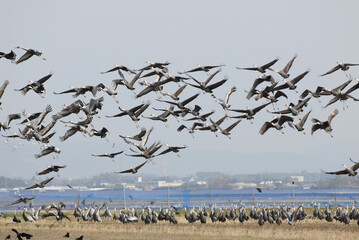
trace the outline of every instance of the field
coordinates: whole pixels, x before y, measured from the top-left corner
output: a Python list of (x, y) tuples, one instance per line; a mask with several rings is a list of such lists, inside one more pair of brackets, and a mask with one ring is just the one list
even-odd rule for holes
[[(43, 240), (56, 239), (65, 239), (63, 236), (69, 231), (71, 240), (83, 235), (84, 239), (99, 240), (125, 239), (138, 240), (143, 239), (164, 240), (201, 239), (199, 240), (218, 239), (343, 239), (347, 240), (352, 239), (358, 239), (359, 227), (354, 220), (348, 226), (338, 222), (329, 223), (324, 220), (319, 220), (307, 219), (298, 223), (292, 228), (285, 220), (281, 226), (274, 224), (271, 225), (267, 223), (261, 228), (255, 220), (250, 220), (241, 225), (238, 221), (227, 221), (224, 223), (213, 223), (207, 220), (207, 224), (202, 225), (198, 222), (191, 224), (187, 223), (183, 215), (177, 216), (178, 225), (171, 225), (167, 222), (160, 222), (156, 224), (146, 225), (142, 222), (126, 224), (110, 219), (106, 219), (101, 223), (76, 221), (74, 218), (71, 223), (68, 221), (58, 222), (53, 218), (42, 219), (37, 223), (23, 223), (16, 224), (12, 222), (12, 217), (9, 217), (0, 219), (0, 239), (4, 239), (9, 234), (11, 234), (11, 239), (15, 239), (15, 234), (10, 230), (15, 227), (18, 231), (32, 234), (35, 239)], [(70, 215), (70, 212), (66, 214)]]

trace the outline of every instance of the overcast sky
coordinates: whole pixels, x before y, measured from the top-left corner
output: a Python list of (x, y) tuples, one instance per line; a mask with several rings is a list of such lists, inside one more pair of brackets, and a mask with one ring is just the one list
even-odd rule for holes
[[(277, 105), (282, 110), (290, 102), (297, 102), (299, 94), (307, 88), (313, 90), (318, 86), (333, 88), (348, 80), (344, 72), (338, 71), (325, 77), (318, 77), (340, 62), (359, 63), (358, 49), (359, 33), (355, 27), (359, 5), (356, 1), (145, 1), (6, 1), (2, 3), (0, 52), (8, 52), (13, 49), (19, 57), (25, 52), (14, 47), (19, 46), (41, 50), (47, 61), (34, 57), (18, 65), (0, 58), (0, 84), (7, 79), (10, 83), (1, 100), (0, 121), (5, 121), (7, 114), (25, 111), (29, 113), (42, 111), (49, 103), (54, 110), (44, 121), (49, 124), (52, 115), (61, 110), (62, 104), (71, 104), (75, 99), (70, 95), (56, 95), (52, 93), (67, 90), (71, 86), (96, 85), (101, 82), (108, 86), (112, 79), (119, 78), (116, 73), (100, 74), (117, 64), (136, 69), (146, 66), (145, 60), (156, 62), (170, 62), (169, 69), (170, 74), (194, 68), (197, 64), (206, 65), (226, 64), (213, 82), (228, 76), (228, 81), (213, 93), (221, 99), (232, 86), (237, 86), (237, 91), (229, 98), (232, 108), (256, 107), (266, 100), (247, 100), (245, 90), (249, 90), (254, 80), (261, 73), (236, 69), (236, 67), (248, 67), (254, 64), (262, 65), (278, 57), (280, 59), (273, 67), (280, 70), (294, 55), (298, 55), (290, 72), (292, 78), (307, 70), (311, 71), (298, 85), (298, 93), (286, 90), (289, 100), (281, 99)], [(179, 146), (186, 144), (188, 148), (180, 152), (181, 158), (172, 153), (156, 158), (140, 172), (164, 175), (186, 175), (201, 171), (219, 171), (232, 174), (239, 173), (319, 171), (340, 169), (343, 163), (350, 165), (349, 157), (359, 161), (358, 134), (359, 103), (347, 100), (348, 109), (343, 110), (343, 104), (339, 102), (322, 109), (331, 97), (323, 97), (321, 103), (312, 98), (304, 112), (313, 110), (305, 126), (306, 135), (299, 133), (287, 126), (283, 134), (271, 128), (263, 137), (258, 132), (264, 122), (272, 120), (272, 115), (265, 110), (256, 115), (253, 124), (244, 119), (232, 132), (232, 139), (207, 132), (195, 132), (195, 139), (185, 131), (179, 133), (175, 130), (182, 124), (192, 125), (188, 122), (178, 122), (170, 117), (167, 129), (163, 123), (144, 119), (140, 121), (141, 127), (154, 128), (149, 143), (159, 140), (170, 145)], [(7, 142), (1, 137), (0, 154), (3, 165), (0, 169), (1, 176), (30, 178), (50, 164), (67, 165), (60, 176), (74, 178), (92, 176), (99, 173), (118, 171), (141, 164), (144, 160), (119, 155), (114, 162), (109, 159), (95, 158), (90, 155), (122, 150), (131, 155), (129, 148), (118, 135), (136, 135), (139, 131), (129, 117), (109, 119), (104, 116), (119, 113), (117, 105), (127, 109), (150, 99), (151, 106), (143, 115), (158, 114), (151, 107), (167, 107), (167, 104), (156, 101), (156, 94), (152, 93), (138, 99), (121, 85), (117, 89), (119, 104), (105, 93), (98, 93), (97, 97), (104, 96), (103, 108), (93, 122), (96, 129), (109, 128), (109, 142), (103, 139), (84, 137), (79, 133), (62, 143), (58, 139), (68, 130), (60, 121), (55, 125), (56, 134), (50, 142), (62, 150), (55, 160), (52, 154), (36, 160), (33, 155), (40, 152), (40, 144), (13, 139)], [(201, 105), (203, 114), (215, 109), (212, 119), (217, 120), (225, 113), (209, 94), (205, 94), (188, 86), (180, 97), (184, 99), (197, 93), (202, 93), (190, 106)], [(31, 80), (38, 80), (50, 72), (55, 74), (45, 83), (46, 95), (44, 99), (31, 91), (25, 96), (13, 90), (23, 87)], [(340, 113), (333, 121), (333, 138), (321, 130), (310, 136), (311, 118), (325, 120), (336, 107)], [(6, 134), (10, 134), (23, 127), (15, 120)], [(174, 82), (164, 86), (166, 91), (173, 93), (178, 88)], [(354, 77), (359, 77), (359, 68), (352, 67), (348, 72)], [(209, 76), (205, 73), (195, 73), (195, 77), (203, 81)], [(223, 127), (230, 126), (235, 120), (230, 120), (223, 122)], [(269, 71), (278, 82), (282, 80), (278, 74)], [(78, 121), (77, 116), (73, 115), (63, 119)], [(87, 94), (83, 101), (88, 102), (93, 96)], [(135, 84), (137, 94), (144, 88)], [(359, 97), (359, 92), (353, 92), (354, 96)], [(128, 79), (133, 78), (125, 74)]]

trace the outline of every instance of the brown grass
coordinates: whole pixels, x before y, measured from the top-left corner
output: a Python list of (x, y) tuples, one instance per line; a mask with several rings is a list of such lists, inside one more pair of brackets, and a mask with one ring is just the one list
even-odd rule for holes
[(125, 239), (138, 240), (142, 239), (165, 240), (200, 239), (198, 240), (225, 239), (325, 239), (358, 239), (359, 227), (354, 220), (350, 225), (344, 225), (338, 222), (327, 223), (325, 220), (317, 220), (307, 219), (298, 223), (295, 227), (289, 226), (285, 220), (281, 226), (275, 224), (271, 225), (267, 223), (263, 227), (258, 226), (257, 221), (251, 220), (242, 224), (237, 221), (228, 221), (225, 223), (217, 223), (213, 224), (209, 221), (206, 225), (202, 225), (198, 222), (194, 224), (188, 224), (182, 215), (177, 217), (179, 225), (171, 225), (167, 222), (160, 222), (157, 224), (146, 225), (142, 222), (123, 225), (121, 222), (110, 219), (105, 220), (101, 223), (76, 221), (68, 222), (67, 220), (62, 222), (57, 222), (54, 218), (42, 219), (37, 223), (24, 223), (16, 224), (12, 222), (12, 218), (0, 219), (0, 238), (4, 239), (10, 233), (13, 240), (15, 235), (10, 231), (13, 227), (20, 231), (32, 234), (34, 238), (40, 240), (44, 239), (48, 240), (65, 239), (61, 237), (70, 231), (71, 239), (84, 235), (84, 239), (99, 240)]

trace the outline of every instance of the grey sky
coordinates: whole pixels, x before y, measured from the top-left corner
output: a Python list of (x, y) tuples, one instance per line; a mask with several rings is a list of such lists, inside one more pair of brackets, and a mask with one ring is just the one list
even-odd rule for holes
[[(298, 93), (308, 88), (314, 90), (318, 85), (333, 88), (347, 80), (345, 74), (340, 71), (322, 78), (318, 76), (333, 67), (337, 61), (359, 63), (357, 48), (359, 35), (354, 25), (359, 5), (356, 1), (128, 1), (3, 1), (2, 7), (5, 11), (0, 15), (2, 34), (0, 51), (7, 52), (19, 45), (40, 50), (47, 61), (34, 57), (18, 65), (0, 58), (0, 85), (6, 78), (11, 82), (2, 98), (4, 110), (0, 111), (0, 121), (4, 121), (7, 114), (23, 111), (32, 112), (42, 111), (49, 103), (53, 108), (53, 114), (61, 109), (62, 104), (69, 104), (76, 100), (70, 95), (55, 96), (52, 92), (66, 90), (71, 86), (94, 85), (101, 82), (106, 85), (119, 76), (114, 73), (103, 75), (99, 72), (110, 69), (114, 64), (123, 65), (136, 69), (146, 66), (145, 61), (170, 62), (169, 70), (172, 74), (193, 68), (196, 64), (207, 65), (226, 64), (216, 81), (227, 75), (229, 81), (214, 92), (221, 99), (232, 86), (237, 86), (237, 91), (231, 95), (230, 104), (235, 108), (255, 107), (266, 101), (246, 100), (244, 90), (249, 90), (255, 78), (261, 75), (256, 72), (236, 70), (236, 66), (247, 67), (255, 64), (262, 65), (276, 58), (281, 58), (274, 67), (280, 69), (295, 55), (299, 54), (290, 72), (293, 77), (307, 70), (312, 70), (298, 85)], [(139, 122), (141, 126), (155, 128), (150, 140), (179, 146), (188, 145), (179, 158), (173, 153), (155, 159), (141, 170), (147, 173), (184, 175), (202, 171), (220, 171), (228, 173), (282, 172), (331, 170), (339, 169), (342, 163), (350, 164), (348, 157), (358, 160), (357, 134), (359, 126), (356, 120), (359, 115), (358, 103), (347, 100), (349, 108), (344, 111), (342, 103), (338, 102), (325, 109), (320, 108), (331, 98), (325, 97), (320, 104), (313, 98), (305, 111), (313, 110), (305, 126), (307, 134), (299, 133), (287, 127), (284, 135), (272, 129), (262, 136), (258, 132), (263, 123), (273, 118), (265, 110), (256, 116), (253, 125), (244, 119), (233, 131), (231, 140), (222, 135), (216, 138), (213, 133), (197, 132), (194, 139), (186, 132), (177, 133), (176, 129), (181, 124), (172, 118), (167, 129), (163, 124), (144, 119)], [(57, 132), (51, 143), (63, 150), (57, 159), (47, 156), (36, 160), (33, 155), (40, 151), (38, 144), (14, 140), (4, 143), (5, 138), (1, 138), (0, 153), (3, 166), (0, 170), (0, 175), (30, 177), (50, 164), (65, 164), (69, 167), (62, 171), (61, 176), (74, 178), (94, 175), (101, 172), (113, 172), (137, 165), (143, 161), (120, 155), (115, 163), (108, 159), (96, 158), (90, 155), (121, 150), (130, 153), (127, 145), (119, 138), (119, 134), (135, 134), (139, 131), (128, 117), (107, 120), (104, 116), (119, 113), (116, 102), (104, 93), (99, 93), (98, 97), (105, 96), (104, 106), (99, 118), (94, 119), (95, 128), (100, 129), (104, 126), (110, 130), (109, 143), (103, 139), (84, 137), (79, 134), (61, 143), (58, 138), (67, 130), (59, 121), (55, 127)], [(155, 100), (156, 95), (152, 93), (138, 99), (123, 87), (119, 85), (118, 92), (119, 107), (129, 108), (149, 99), (153, 107), (167, 107)], [(31, 80), (37, 80), (51, 72), (55, 74), (45, 85), (47, 92), (45, 100), (30, 91), (25, 97), (13, 90), (24, 86)], [(337, 107), (340, 113), (333, 121), (333, 138), (324, 132), (317, 131), (314, 136), (310, 136), (311, 118), (325, 119)], [(223, 116), (223, 111), (210, 95), (202, 93), (195, 103), (201, 105), (204, 113), (216, 109), (213, 119), (218, 119)], [(297, 102), (299, 94), (290, 92), (288, 101), (281, 100), (277, 103), (281, 109), (290, 101)], [(187, 86), (181, 97), (186, 98), (199, 91)], [(359, 68), (352, 67), (349, 71), (353, 77), (359, 77)], [(166, 91), (175, 92), (177, 84), (165, 86)], [(204, 81), (206, 74), (202, 73), (193, 75)], [(13, 124), (10, 133), (22, 126)], [(224, 121), (223, 126), (229, 126), (234, 120)], [(88, 103), (92, 96), (88, 95), (83, 100)], [(136, 89), (137, 94), (143, 87), (137, 84)], [(143, 114), (147, 116), (156, 111), (150, 110)], [(278, 74), (272, 73), (276, 80), (281, 80)], [(65, 120), (77, 120), (75, 115)], [(18, 57), (24, 52), (16, 49)], [(16, 151), (9, 150), (17, 146)], [(359, 92), (352, 95), (359, 97)]]

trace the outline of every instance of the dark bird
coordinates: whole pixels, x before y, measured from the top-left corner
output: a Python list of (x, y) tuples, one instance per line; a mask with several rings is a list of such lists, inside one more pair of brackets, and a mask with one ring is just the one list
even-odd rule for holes
[(99, 157), (107, 157), (112, 159), (116, 156), (123, 153), (125, 151), (119, 151), (121, 152), (109, 153), (100, 154), (98, 155), (92, 154), (92, 156)]
[(68, 232), (62, 237), (67, 238), (71, 237), (70, 236), (70, 233)]
[(143, 72), (144, 71), (139, 71), (141, 72), (138, 72), (135, 76), (131, 81), (132, 82), (128, 82), (124, 76), (123, 77), (123, 78), (119, 80), (119, 84), (122, 85), (124, 85), (127, 89), (131, 90), (136, 94), (134, 91), (135, 90), (134, 85), (135, 83), (140, 77)]
[(255, 79), (253, 84), (251, 88), (246, 97), (248, 99), (250, 99), (256, 92), (256, 87), (262, 83), (265, 82), (271, 82), (272, 85), (276, 83), (274, 79), (271, 75), (264, 75)]
[[(345, 92), (344, 93), (340, 92), (339, 93), (339, 94), (335, 96), (329, 101), (325, 107), (325, 108), (334, 103), (338, 101), (339, 100), (343, 102), (343, 105), (345, 102), (346, 100), (350, 98), (354, 100), (355, 101), (359, 101), (359, 99), (356, 98), (350, 95), (350, 93), (358, 89), (359, 87), (359, 83), (357, 83)], [(344, 104), (343, 106), (343, 109), (345, 109)]]
[(41, 59), (46, 60), (45, 58), (41, 57), (42, 53), (41, 51), (40, 53), (40, 51), (28, 48), (25, 48), (18, 46), (16, 48), (22, 49), (26, 51), (26, 53), (21, 56), (16, 62), (16, 64), (18, 64), (24, 61), (29, 59), (30, 58), (35, 55), (36, 56), (40, 57)]
[(39, 183), (36, 182), (35, 184), (29, 187), (25, 188), (25, 190), (32, 189), (40, 188), (44, 188), (46, 184), (53, 180), (54, 177), (47, 179)]
[(269, 102), (259, 106), (253, 109), (249, 109), (247, 106), (247, 109), (229, 109), (229, 111), (232, 111), (240, 113), (244, 113), (244, 115), (243, 115), (232, 117), (230, 118), (245, 118), (250, 120), (254, 118), (254, 115), (267, 106), (272, 103)]
[(119, 108), (122, 112), (118, 114), (111, 116), (105, 116), (108, 117), (119, 117), (127, 115), (136, 123), (136, 127), (140, 127), (138, 125), (138, 121), (140, 120), (139, 116), (149, 107), (150, 103), (150, 102), (145, 103), (147, 104), (142, 104), (135, 107), (131, 109), (127, 110), (120, 107)]
[(179, 102), (174, 102), (163, 100), (157, 99), (157, 101), (164, 102), (175, 105), (179, 108), (183, 110), (184, 108), (185, 110), (185, 105), (186, 105), (195, 99), (199, 96), (199, 93), (196, 94), (190, 97), (183, 101)]
[(197, 126), (199, 126), (203, 127), (204, 125), (203, 123), (195, 122), (193, 123), (191, 128), (186, 127), (188, 126), (182, 125), (176, 130), (179, 132), (181, 132), (185, 127), (188, 131), (192, 136), (194, 139), (194, 135), (193, 134), (196, 129)]
[(276, 59), (264, 65), (260, 66), (255, 65), (252, 67), (243, 68), (237, 67), (235, 68), (242, 70), (247, 70), (258, 71), (262, 73), (266, 73), (264, 72), (268, 69), (278, 61), (280, 59)]
[(258, 187), (256, 189), (258, 192), (262, 193), (262, 188)]
[(87, 130), (84, 128), (80, 126), (73, 126), (68, 130), (67, 130), (64, 136), (62, 136), (59, 138), (62, 142), (66, 140), (70, 137), (77, 133), (78, 132), (82, 132), (83, 134), (87, 133)]
[(28, 91), (32, 90), (38, 94), (43, 98), (45, 97), (42, 94), (46, 92), (45, 88), (43, 84), (54, 74), (51, 73), (47, 75), (36, 81), (32, 82), (24, 87), (20, 89), (14, 89), (17, 91), (21, 91), (21, 93), (25, 96)]
[(39, 158), (43, 156), (47, 155), (53, 152), (57, 153), (58, 154), (62, 151), (58, 148), (54, 146), (49, 146), (47, 147), (38, 154), (35, 154), (35, 158)]
[(150, 70), (155, 68), (166, 69), (166, 68), (170, 63), (166, 61), (166, 62), (163, 63), (155, 62), (146, 61), (144, 62), (150, 64), (148, 65), (147, 66), (142, 68), (143, 69), (139, 69), (139, 71)]
[(101, 74), (110, 73), (108, 72), (118, 71), (119, 74), (122, 78), (123, 76), (123, 75), (121, 71), (121, 70), (129, 73), (135, 74), (137, 73), (133, 70), (125, 66), (121, 65), (115, 65), (114, 68), (111, 69), (107, 71), (103, 72), (101, 72)]
[[(217, 127), (217, 132), (219, 132), (226, 136), (230, 139), (231, 139), (231, 136), (230, 131), (235, 127), (241, 122), (241, 120), (237, 120), (237, 121), (233, 123), (233, 124), (228, 127), (224, 129), (222, 129), (219, 125), (215, 126)], [(214, 126), (215, 122), (212, 121), (211, 122)]]
[(232, 93), (236, 91), (237, 89), (234, 85), (227, 93), (224, 100), (220, 99), (218, 99), (216, 98), (215, 102), (219, 103), (226, 112), (231, 105), (229, 105), (229, 99)]
[(127, 138), (132, 139), (137, 141), (141, 141), (143, 136), (146, 134), (146, 128), (141, 128), (141, 132), (139, 134), (132, 136), (127, 136), (129, 135), (124, 136), (122, 135), (118, 135), (122, 138)]
[(16, 211), (17, 210), (15, 210), (12, 221), (16, 223), (21, 223), (21, 219), (17, 216)]
[(273, 112), (270, 113), (277, 114), (292, 114), (294, 116), (300, 115), (298, 114), (303, 111), (303, 107), (306, 106), (307, 106), (307, 104), (310, 99), (311, 98), (308, 98), (304, 100), (299, 100), (297, 104), (295, 105), (292, 103), (288, 104), (290, 105), (286, 105), (287, 107), (287, 109)]
[[(198, 130), (204, 131), (208, 131), (208, 130), (215, 133), (216, 137), (218, 137), (217, 133), (218, 127), (227, 117), (227, 115), (226, 115), (220, 119), (213, 124), (205, 126), (205, 127), (198, 128)], [(213, 121), (214, 120), (210, 119), (211, 122), (213, 122)]]
[(134, 168), (130, 168), (130, 169), (118, 172), (114, 172), (117, 174), (124, 173), (130, 173), (134, 174), (137, 173), (140, 168), (144, 166), (147, 162), (146, 160), (145, 162), (139, 165)]
[(287, 64), (283, 69), (278, 71), (279, 70), (274, 70), (272, 71), (276, 72), (284, 78), (287, 79), (285, 78), (289, 78), (290, 74), (288, 74), (289, 71), (292, 66), (293, 63), (297, 56), (296, 54)]
[(48, 168), (44, 170), (37, 174), (39, 175), (43, 175), (47, 174), (51, 172), (60, 172), (58, 171), (62, 168), (65, 168), (66, 166), (67, 165), (61, 166), (55, 165), (51, 165), (47, 167)]
[(343, 63), (341, 63), (337, 62), (337, 65), (327, 72), (321, 75), (322, 76), (324, 76), (332, 73), (340, 69), (340, 70), (345, 71), (346, 71), (352, 66), (358, 66), (359, 64)]
[[(0, 88), (0, 99), (1, 99), (4, 93), (7, 86), (8, 86), (9, 82), (8, 80), (5, 80), (3, 84)], [(3, 102), (0, 102), (0, 107), (2, 103)]]
[(178, 154), (179, 150), (187, 148), (187, 146), (186, 145), (181, 147), (173, 146), (169, 146), (168, 144), (164, 144), (167, 146), (167, 149), (158, 154), (157, 156), (163, 155), (167, 153), (172, 152), (176, 153), (179, 158), (181, 156)]
[(81, 110), (84, 105), (84, 103), (80, 100), (78, 100), (69, 105), (64, 105), (64, 107), (61, 111), (51, 117), (55, 120), (58, 120), (69, 115), (73, 113), (78, 114)]
[(225, 82), (229, 79), (225, 78), (220, 81), (210, 85), (207, 85), (206, 82), (200, 82), (196, 80), (196, 79), (191, 76), (190, 76), (198, 85), (187, 83), (187, 85), (189, 85), (193, 87), (201, 89), (203, 92), (212, 93), (213, 93), (213, 90), (219, 87), (225, 83)]
[(333, 136), (331, 134), (332, 130), (333, 130), (331, 126), (331, 122), (333, 119), (339, 112), (336, 108), (329, 116), (327, 121), (321, 121), (315, 118), (312, 118), (312, 122), (314, 123), (312, 126), (311, 132), (312, 136), (313, 134), (316, 130), (321, 129), (325, 130), (332, 138)]
[(168, 96), (172, 98), (175, 101), (179, 101), (179, 97), (178, 97), (183, 91), (186, 87), (187, 86), (186, 84), (184, 85), (178, 89), (175, 93), (171, 94), (165, 92), (161, 93), (165, 96)]
[(54, 94), (59, 95), (69, 93), (75, 93), (73, 96), (74, 98), (80, 96), (80, 95), (84, 95), (88, 92), (91, 92), (94, 97), (95, 97), (97, 93), (101, 88), (102, 84), (101, 86), (100, 84), (96, 86), (92, 86), (88, 85), (76, 88), (77, 87), (72, 87), (68, 90), (67, 90), (60, 92), (53, 92)]
[(1, 129), (6, 130), (11, 129), (10, 124), (12, 120), (16, 120), (21, 118), (21, 114), (9, 114), (7, 117), (5, 122), (0, 122), (0, 132), (1, 130)]
[(197, 68), (192, 69), (184, 72), (179, 72), (179, 74), (189, 73), (194, 72), (202, 71), (207, 72), (214, 68), (218, 68), (226, 65), (220, 64), (222, 65), (211, 66), (209, 65), (205, 66), (197, 65)]
[[(290, 121), (288, 123), (290, 127), (298, 129), (296, 130), (300, 132), (303, 131), (304, 131), (304, 125), (308, 117), (311, 112), (310, 110), (300, 121), (299, 123), (295, 123)], [(303, 132), (304, 134), (306, 133), (304, 132)]]
[(13, 232), (16, 232), (14, 233), (18, 236), (16, 236), (18, 240), (22, 240), (23, 238), (30, 239), (33, 237), (32, 235), (24, 232), (21, 233), (16, 230), (17, 229), (12, 229)]
[(172, 81), (171, 79), (167, 78), (167, 79), (160, 81), (155, 81), (151, 83), (150, 83), (146, 81), (143, 84), (147, 85), (147, 87), (141, 91), (141, 92), (136, 95), (136, 98), (139, 98), (153, 91), (157, 93), (162, 91), (163, 87), (162, 85), (163, 85)]
[(35, 197), (28, 198), (26, 197), (20, 196), (20, 198), (14, 202), (10, 204), (9, 205), (9, 206), (17, 204), (23, 202), (26, 204), (27, 202), (34, 199)]
[(287, 88), (291, 90), (295, 90), (297, 86), (296, 85), (300, 80), (304, 78), (304, 76), (308, 74), (310, 72), (308, 71), (305, 72), (299, 75), (293, 79), (289, 81), (285, 81), (285, 83), (281, 85), (274, 88), (273, 91), (275, 91), (282, 90)]
[(93, 129), (91, 129), (88, 133), (88, 134), (90, 137), (94, 136), (98, 136), (102, 138), (104, 138), (108, 141), (106, 138), (108, 131), (104, 126), (100, 131)]
[(12, 61), (12, 62), (15, 61), (16, 57), (17, 56), (15, 52), (11, 50), (10, 52), (6, 54), (7, 53), (1, 52), (0, 53), (0, 58), (5, 58)]
[(84, 238), (82, 234), (81, 236), (75, 239), (76, 240), (84, 240), (82, 239)]
[(285, 115), (281, 115), (281, 116), (274, 119), (270, 122), (265, 122), (262, 126), (259, 132), (262, 136), (269, 128), (274, 128), (278, 130), (283, 134), (284, 132), (281, 131), (282, 127), (283, 129), (282, 125), (286, 122), (293, 122), (294, 119), (291, 117)]
[(347, 175), (348, 173), (348, 176), (353, 176), (353, 177), (357, 175), (356, 169), (357, 170), (359, 168), (359, 164), (358, 162), (354, 162), (350, 157), (349, 159), (355, 164), (351, 167), (346, 167), (346, 165), (345, 164), (341, 165), (346, 169), (343, 170), (331, 172), (327, 172), (322, 170), (323, 172), (327, 174), (338, 175)]

